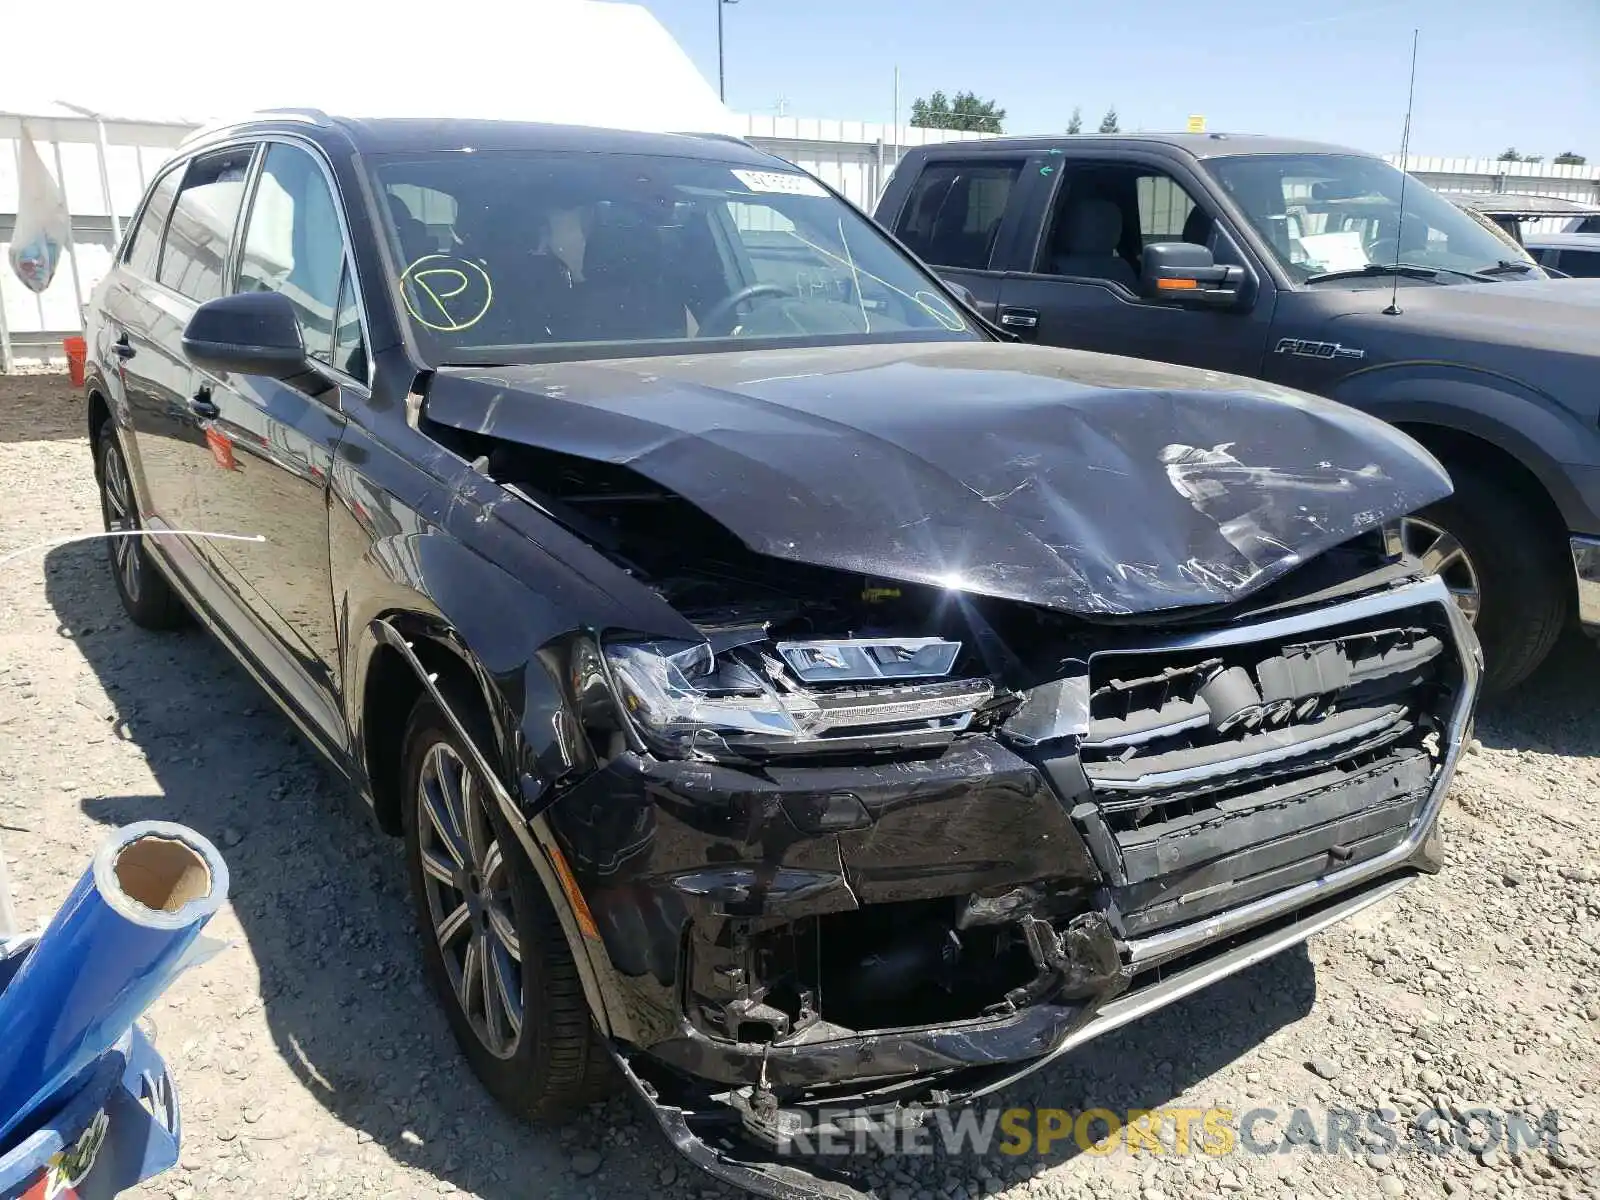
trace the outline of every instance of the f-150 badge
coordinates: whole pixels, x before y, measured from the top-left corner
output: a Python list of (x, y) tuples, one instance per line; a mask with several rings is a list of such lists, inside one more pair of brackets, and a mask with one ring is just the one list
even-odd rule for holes
[(1275, 353), (1318, 359), (1331, 359), (1342, 358), (1359, 360), (1365, 358), (1365, 350), (1345, 347), (1338, 343), (1292, 338), (1281, 338), (1275, 348)]

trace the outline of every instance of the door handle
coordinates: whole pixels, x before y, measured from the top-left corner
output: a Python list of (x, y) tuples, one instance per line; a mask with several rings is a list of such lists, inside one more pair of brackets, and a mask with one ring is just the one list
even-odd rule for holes
[(1002, 306), (999, 313), (999, 323), (1004, 327), (1016, 330), (1036, 330), (1040, 321), (1040, 314), (1036, 309)]
[(211, 389), (207, 386), (202, 386), (194, 394), (190, 401), (189, 408), (194, 415), (203, 419), (212, 419), (220, 416), (220, 408), (212, 399)]
[(124, 360), (130, 359), (137, 353), (128, 336), (125, 332), (113, 343), (113, 351), (116, 356)]

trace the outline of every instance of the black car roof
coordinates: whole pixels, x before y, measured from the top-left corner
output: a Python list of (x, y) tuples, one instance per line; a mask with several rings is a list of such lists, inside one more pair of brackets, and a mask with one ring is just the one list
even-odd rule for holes
[(1142, 133), (1090, 134), (987, 138), (982, 140), (941, 143), (918, 148), (907, 153), (951, 153), (965, 156), (974, 153), (1034, 153), (1048, 148), (1096, 144), (1110, 148), (1158, 145), (1180, 150), (1198, 159), (1263, 154), (1333, 154), (1375, 157), (1368, 152), (1326, 143), (1264, 135), (1219, 133)]
[(358, 152), (372, 154), (451, 150), (531, 150), (652, 155), (712, 159), (769, 168), (781, 161), (740, 139), (716, 133), (656, 133), (528, 122), (449, 118), (350, 118), (301, 109), (259, 114), (207, 128), (192, 136), (183, 149), (205, 142), (251, 134), (292, 131), (311, 136), (341, 133)]

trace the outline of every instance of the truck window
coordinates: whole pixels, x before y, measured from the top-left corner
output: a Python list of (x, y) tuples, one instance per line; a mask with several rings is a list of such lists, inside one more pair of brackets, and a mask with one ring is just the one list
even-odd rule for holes
[(1494, 232), (1416, 179), (1406, 180), (1399, 170), (1379, 159), (1355, 154), (1310, 153), (1227, 156), (1204, 160), (1203, 166), (1234, 199), (1255, 229), (1294, 280), (1303, 281), (1319, 276), (1340, 279), (1342, 271), (1359, 270), (1372, 263), (1394, 263), (1471, 274), (1520, 256), (1511, 238)]
[(1094, 164), (1068, 168), (1062, 173), (1036, 267), (1040, 273), (1066, 277), (1109, 280), (1135, 291), (1144, 246), (1158, 242), (1189, 241), (1208, 245), (1213, 221), (1181, 184), (1166, 174), (1140, 167)]
[(1560, 250), (1559, 269), (1568, 275), (1577, 278), (1600, 278), (1600, 251), (1575, 250), (1568, 248)]
[[(1185, 233), (1192, 214), (1197, 211), (1197, 206), (1186, 190), (1169, 176), (1156, 174), (1145, 174), (1136, 179), (1141, 239), (1144, 245), (1160, 242), (1199, 240), (1186, 238)], [(1209, 233), (1209, 220), (1206, 224)]]
[(976, 269), (987, 268), (999, 227), (1022, 167), (1021, 162), (942, 162), (929, 165), (916, 180), (902, 210), (895, 231), (902, 241), (925, 261), (939, 266)]

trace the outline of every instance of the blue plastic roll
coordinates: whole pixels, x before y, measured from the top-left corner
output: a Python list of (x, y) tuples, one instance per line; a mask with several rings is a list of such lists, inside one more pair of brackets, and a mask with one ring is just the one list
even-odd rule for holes
[(226, 899), (230, 877), (222, 857), (208, 840), (185, 826), (161, 822), (144, 822), (124, 827), (108, 839), (0, 997), (0, 1143), (115, 1045), (185, 966), (187, 954), (206, 923)]

